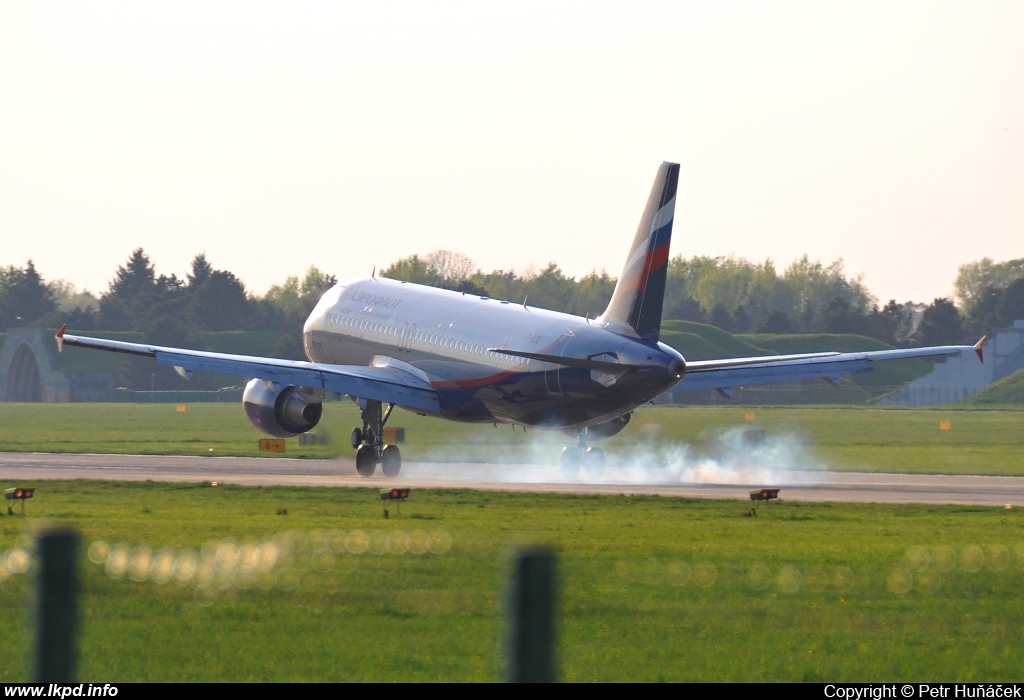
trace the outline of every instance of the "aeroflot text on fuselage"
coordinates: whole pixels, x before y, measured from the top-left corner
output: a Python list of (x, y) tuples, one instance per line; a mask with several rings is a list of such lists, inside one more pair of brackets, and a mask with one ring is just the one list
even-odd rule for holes
[(380, 306), (389, 309), (395, 309), (402, 303), (403, 299), (391, 298), (364, 292), (359, 292), (352, 295), (352, 301), (366, 304), (368, 306)]

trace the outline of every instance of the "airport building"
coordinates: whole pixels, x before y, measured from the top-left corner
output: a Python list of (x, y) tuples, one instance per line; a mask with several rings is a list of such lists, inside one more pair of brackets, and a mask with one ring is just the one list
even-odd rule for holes
[(1009, 327), (993, 329), (992, 334), (984, 349), (984, 362), (978, 362), (974, 355), (946, 358), (945, 362), (937, 363), (931, 373), (906, 385), (878, 403), (885, 405), (921, 406), (945, 405), (962, 400), (994, 383), (1024, 368), (1024, 320), (1017, 320)]

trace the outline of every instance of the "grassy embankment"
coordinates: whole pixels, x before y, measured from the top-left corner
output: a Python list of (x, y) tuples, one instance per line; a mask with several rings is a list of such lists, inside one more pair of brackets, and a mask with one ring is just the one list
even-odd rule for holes
[(966, 404), (971, 407), (985, 408), (994, 407), (1011, 407), (1018, 408), (1024, 405), (1024, 368), (990, 385), (981, 391), (974, 394), (967, 400)]
[[(137, 558), (112, 559), (111, 576), (83, 555), (81, 681), (176, 680), (490, 680), (502, 676), (502, 600), (510, 548), (521, 543), (549, 543), (558, 553), (559, 592), (558, 629), (559, 666), (565, 680), (802, 681), (891, 681), (922, 677), (937, 681), (1019, 681), (1024, 663), (1024, 614), (1020, 605), (1024, 558), (1022, 510), (948, 506), (779, 503), (750, 519), (742, 502), (658, 498), (517, 494), (417, 490), (398, 516), (383, 520), (375, 491), (359, 489), (205, 487), (192, 484), (47, 482), (28, 505), (29, 517), (0, 519), (0, 557), (16, 549), (19, 535), (41, 521), (72, 524), (83, 533), (83, 550), (99, 540)], [(232, 547), (205, 547), (218, 564), (208, 585), (160, 583), (160, 565), (143, 566), (147, 546), (154, 556), (168, 547), (167, 562), (184, 561), (211, 541), (266, 542), (288, 530), (310, 544), (253, 578)], [(1, 583), (0, 650), (0, 681), (24, 680), (27, 675), (29, 577), (14, 574)], [(418, 531), (436, 535), (434, 553), (411, 554), (427, 544)]]
[[(660, 407), (640, 409), (624, 432), (602, 443), (611, 463), (639, 452), (650, 456), (651, 467), (683, 443), (699, 454), (715, 454), (722, 433), (731, 429), (764, 428), (772, 443), (793, 446), (800, 463), (772, 465), (889, 472), (1024, 475), (1024, 411), (910, 410), (819, 407), (805, 408)], [(260, 434), (249, 424), (239, 404), (189, 403), (186, 413), (176, 413), (174, 404), (0, 404), (0, 451), (40, 451), (145, 454), (256, 455)], [(401, 448), (408, 459), (503, 462), (556, 462), (563, 438), (557, 433), (512, 431), (510, 426), (464, 425), (397, 412), (391, 424), (406, 427), (407, 442)], [(323, 458), (339, 455), (349, 460), (354, 452), (347, 444), (349, 430), (359, 421), (356, 409), (348, 402), (327, 402), (322, 425), (334, 438), (333, 445), (301, 446), (296, 438), (287, 441), (287, 457)], [(939, 431), (939, 419), (951, 419), (951, 430)], [(752, 410), (755, 421), (744, 420)]]

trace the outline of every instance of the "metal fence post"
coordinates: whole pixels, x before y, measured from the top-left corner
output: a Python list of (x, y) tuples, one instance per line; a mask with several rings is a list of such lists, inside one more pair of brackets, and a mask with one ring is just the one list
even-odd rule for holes
[(555, 682), (554, 648), (555, 644), (554, 612), (555, 604), (555, 587), (554, 580), (555, 556), (549, 548), (533, 548), (519, 551), (515, 556), (513, 572), (508, 604), (509, 624), (508, 657), (508, 682)]
[(74, 682), (76, 673), (78, 571), (77, 573), (78, 535), (71, 529), (52, 529), (40, 533), (36, 538), (36, 553), (38, 557), (38, 570), (36, 574), (36, 597), (33, 623), (35, 632), (32, 666), (32, 681), (37, 683)]

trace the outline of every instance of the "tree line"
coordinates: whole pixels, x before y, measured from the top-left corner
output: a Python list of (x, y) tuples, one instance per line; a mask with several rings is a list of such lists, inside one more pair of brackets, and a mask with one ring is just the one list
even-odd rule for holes
[(97, 330), (142, 332), (145, 343), (199, 348), (199, 332), (206, 331), (248, 330), (269, 330), (283, 333), (282, 340), (274, 354), (283, 357), (302, 357), (301, 326), (323, 293), (338, 281), (312, 265), (303, 278), (291, 275), (280, 285), (273, 285), (263, 297), (248, 292), (240, 279), (230, 271), (215, 269), (203, 253), (196, 255), (185, 278), (157, 273), (154, 264), (142, 248), (137, 248), (117, 270), (106, 291), (98, 296), (86, 291), (78, 292), (72, 284), (62, 280), (45, 282), (30, 259), (25, 266), (0, 268), (0, 331), (27, 325), (58, 327), (65, 323), (76, 332)]
[[(860, 278), (846, 275), (842, 259), (827, 265), (804, 256), (780, 271), (770, 259), (759, 263), (737, 257), (678, 256), (669, 261), (663, 318), (704, 322), (735, 333), (857, 333), (899, 346), (973, 342), (982, 335), (1024, 317), (1024, 259), (996, 262), (986, 258), (960, 266), (952, 298), (935, 298), (930, 304), (891, 300), (881, 306)], [(27, 325), (59, 326), (64, 322), (77, 331), (128, 330), (141, 332), (148, 343), (198, 347), (199, 332), (260, 329), (284, 333), (278, 356), (302, 357), (300, 328), (322, 293), (336, 283), (335, 277), (311, 266), (302, 278), (293, 275), (261, 296), (247, 291), (242, 281), (230, 271), (215, 269), (203, 253), (196, 255), (185, 278), (160, 273), (141, 247), (116, 270), (107, 290), (99, 295), (78, 291), (64, 280), (45, 281), (30, 260), (22, 267), (0, 268), (0, 330)], [(592, 318), (604, 311), (617, 280), (604, 271), (592, 272), (577, 279), (567, 275), (553, 261), (540, 271), (482, 271), (464, 254), (440, 250), (424, 256), (412, 255), (396, 261), (379, 274), (385, 277), (518, 302)]]
[[(954, 284), (955, 298), (936, 298), (930, 303), (890, 300), (882, 306), (864, 285), (861, 277), (846, 276), (842, 259), (827, 265), (804, 256), (780, 271), (770, 259), (758, 264), (742, 258), (696, 256), (688, 258), (678, 255), (668, 263), (663, 319), (703, 322), (734, 333), (850, 333), (868, 336), (896, 346), (972, 343), (995, 327), (1010, 325), (1015, 320), (1024, 319), (1024, 259), (998, 263), (987, 258), (961, 266)], [(555, 262), (536, 273), (518, 274), (508, 271), (481, 272), (467, 256), (449, 251), (438, 251), (422, 257), (414, 255), (398, 260), (381, 273), (386, 277), (515, 301), (528, 301), (532, 305), (594, 318), (605, 309), (617, 281), (606, 272), (592, 272), (577, 280), (564, 274)]]

